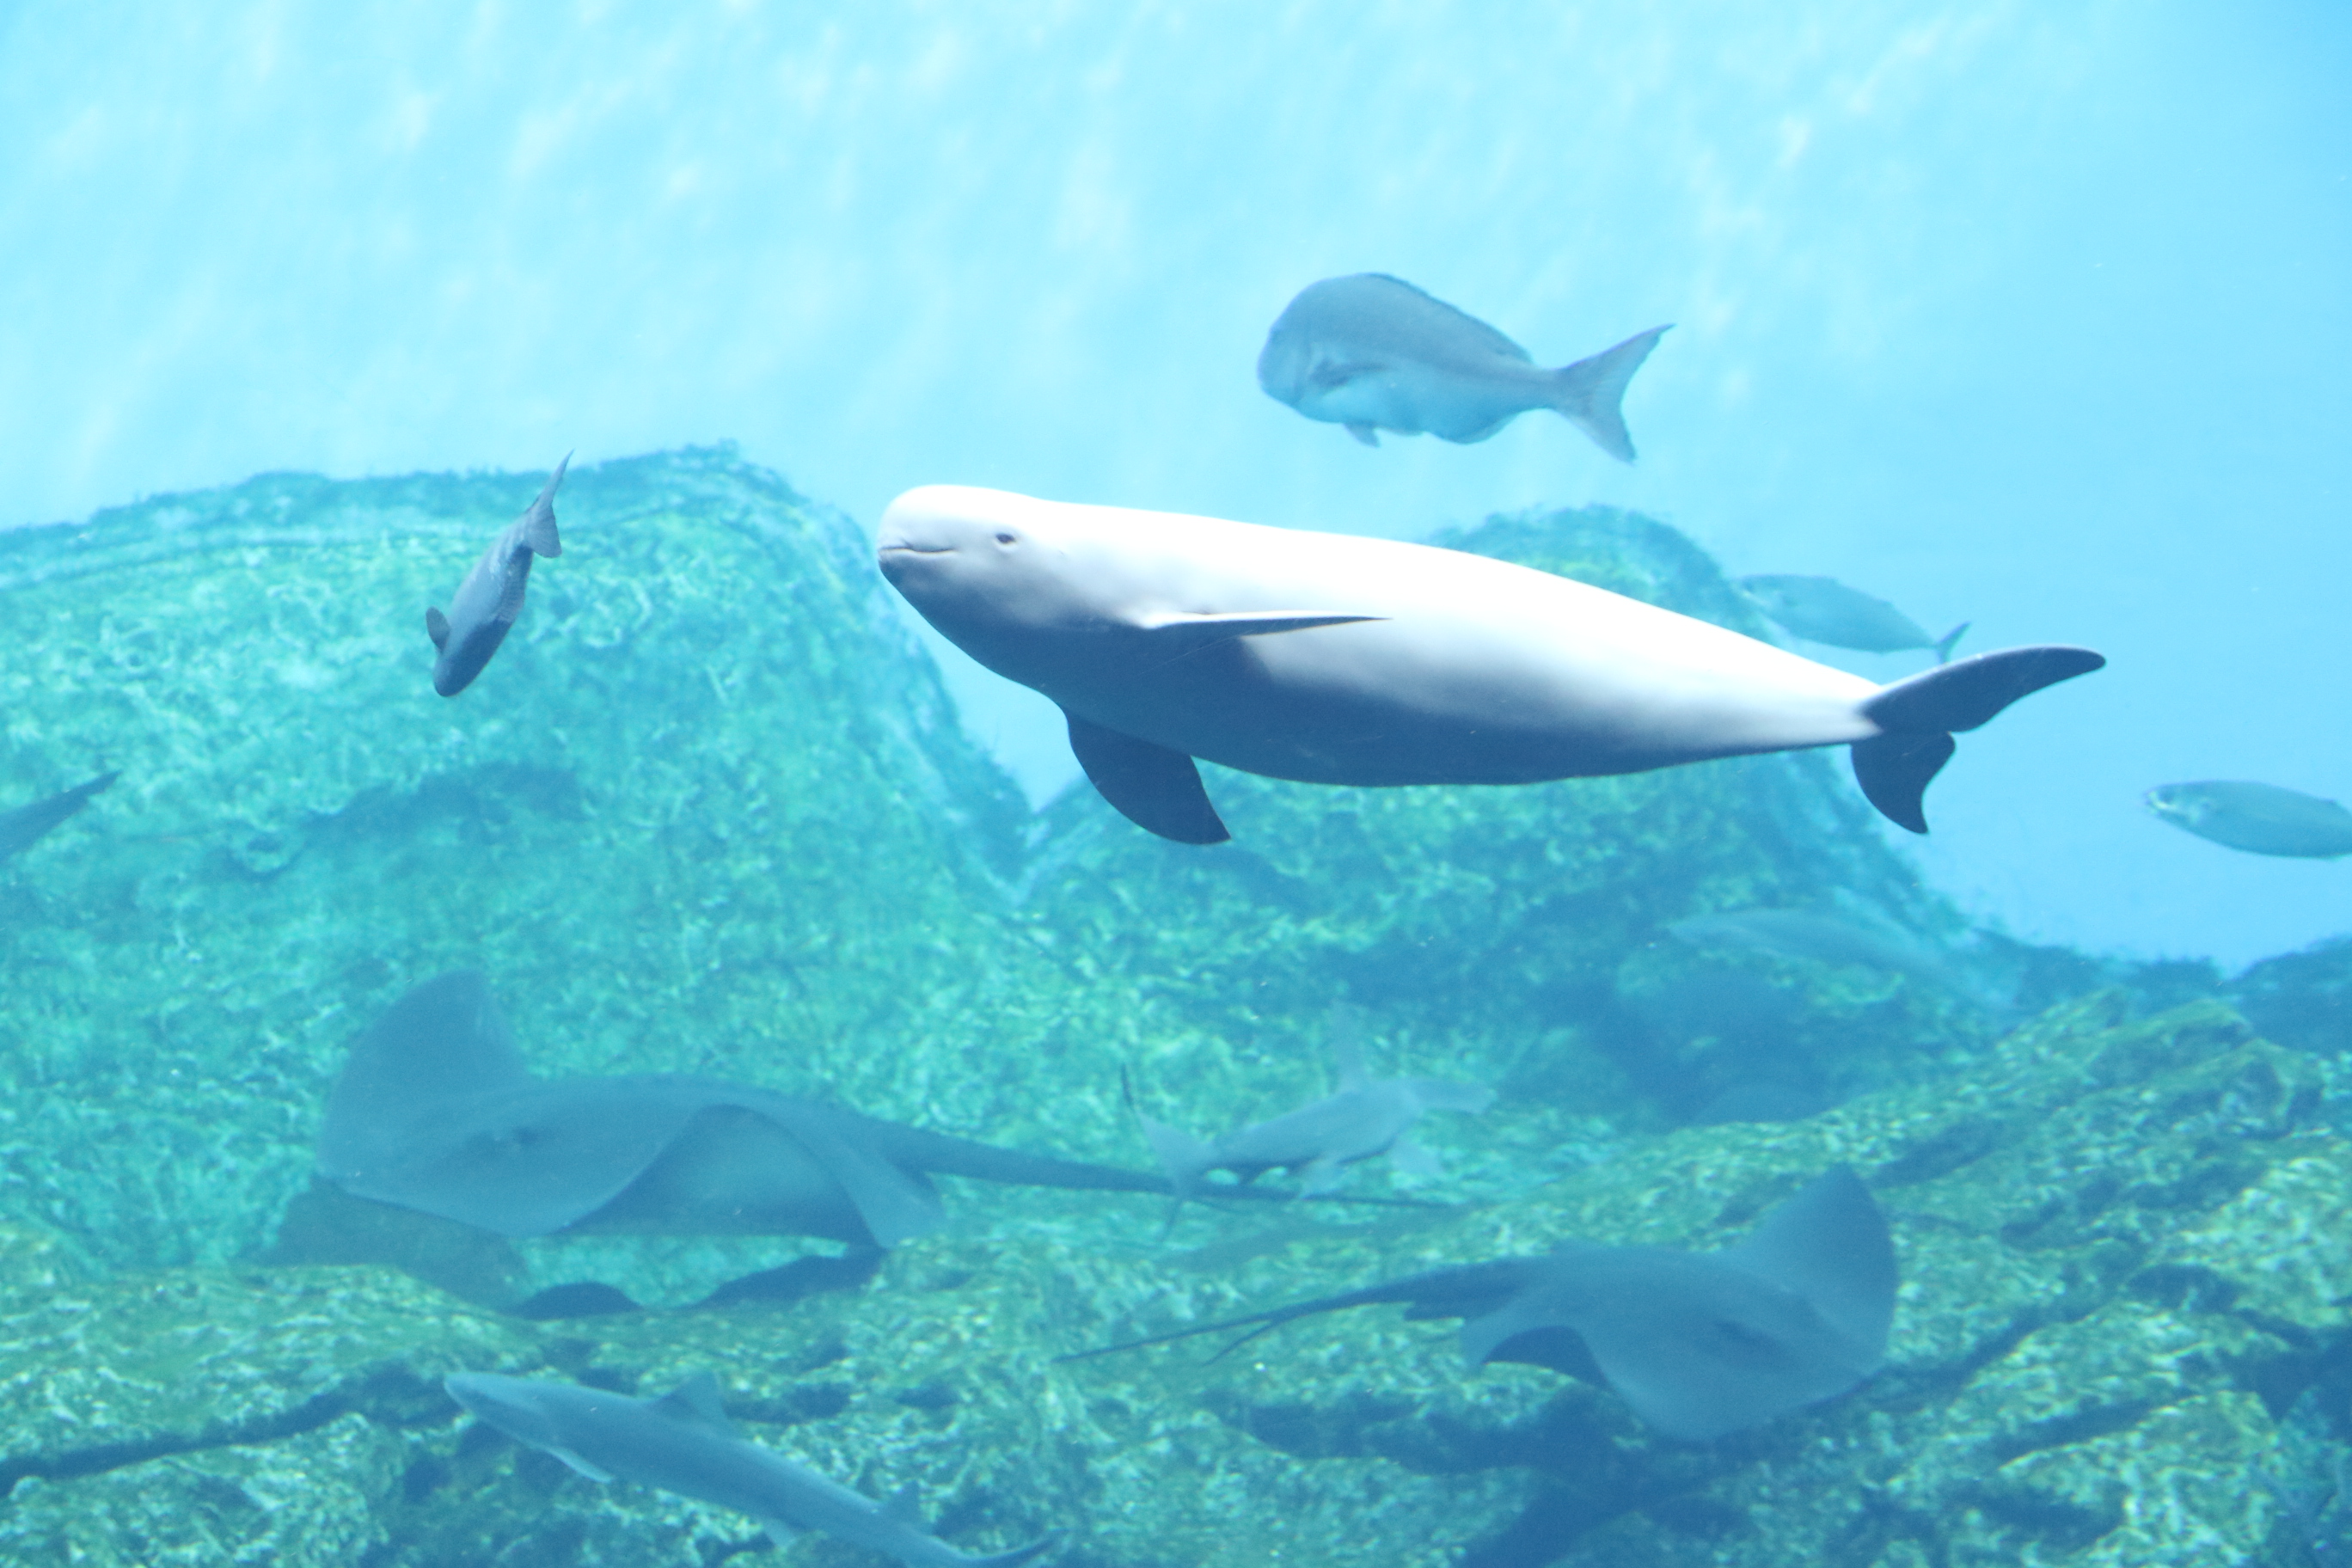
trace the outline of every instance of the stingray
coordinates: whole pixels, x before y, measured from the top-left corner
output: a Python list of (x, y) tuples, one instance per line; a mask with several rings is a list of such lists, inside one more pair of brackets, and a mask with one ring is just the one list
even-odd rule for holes
[(1701, 1441), (1753, 1426), (1853, 1387), (1883, 1363), (1898, 1279), (1885, 1217), (1854, 1172), (1841, 1165), (1818, 1177), (1765, 1216), (1745, 1241), (1713, 1254), (1569, 1241), (1549, 1255), (1436, 1269), (1360, 1289), (1060, 1358), (1069, 1362), (1235, 1328), (1249, 1330), (1219, 1354), (1300, 1318), (1370, 1304), (1403, 1303), (1408, 1320), (1461, 1319), (1460, 1344), (1471, 1367), (1500, 1360), (1545, 1367), (1612, 1388), (1648, 1426), (1671, 1437)]
[(1171, 1195), (1169, 1181), (1156, 1174), (1023, 1153), (867, 1117), (838, 1106), (714, 1079), (666, 1073), (548, 1080), (530, 1073), (480, 973), (457, 971), (416, 985), (357, 1040), (333, 1090), (316, 1151), (319, 1174), (351, 1194), (443, 1217), (511, 1238), (590, 1233), (807, 1236), (883, 1248), (941, 1227), (946, 1218), (930, 1176), (947, 1174), (1006, 1184)]

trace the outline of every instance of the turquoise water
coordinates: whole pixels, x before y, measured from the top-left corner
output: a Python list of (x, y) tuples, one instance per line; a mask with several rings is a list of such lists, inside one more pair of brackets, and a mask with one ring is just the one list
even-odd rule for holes
[[(2338, 1562), (2347, 1420), (2342, 862), (2236, 852), (2143, 810), (2151, 786), (2221, 778), (2343, 797), (2345, 447), (2352, 32), (2332, 6), (13, 6), (0, 13), (0, 879), (1, 1556), (29, 1562), (707, 1563), (768, 1547), (742, 1508), (584, 1478), (458, 1414), (438, 1381), (457, 1370), (535, 1374), (648, 1398), (707, 1369), (747, 1436), (878, 1500), (914, 1484), (926, 1528), (975, 1553), (1054, 1532), (1066, 1564)], [(930, 482), (1442, 544), (1592, 583), (1887, 683), (1933, 662), (1794, 640), (1732, 578), (1833, 575), (1978, 651), (2082, 643), (2110, 660), (1964, 736), (1916, 839), (1878, 819), (1833, 749), (1513, 788), (1339, 789), (1202, 769), (1234, 844), (1171, 845), (1102, 805), (1047, 699), (974, 664), (876, 573), (874, 536), (892, 496)], [(1884, 1210), (1901, 1280), (1884, 1357), (1847, 1332), (1853, 1373), (1723, 1436), (1667, 1430), (1626, 1365), (1465, 1368), (1450, 1328), (1374, 1308), (1297, 1325), (1219, 1362), (1197, 1346), (1058, 1365), (1055, 1355), (1573, 1239), (1712, 1255), (1840, 1164)], [(1332, 1093), (1341, 1037), (1370, 1073), (1486, 1085), (1492, 1108), (1419, 1122), (1438, 1170), (1375, 1157), (1337, 1173), (1334, 1202), (1188, 1205), (943, 1174), (938, 1212), (903, 1234), (715, 1222), (695, 1180), (786, 1168), (744, 1088), (1152, 1180), (1139, 1114), (1205, 1138)], [(416, 986), (474, 970), (541, 1078), (691, 1075), (712, 1091), (589, 1159), (623, 1188), (667, 1150), (668, 1196), (504, 1235), (338, 1168), (318, 1142), (340, 1072)], [(1672, 321), (1624, 396), (1633, 465), (1540, 410), (1472, 445), (1388, 435), (1372, 449), (1261, 393), (1252, 369), (1276, 312), (1316, 279), (1371, 269), (1403, 277), (1559, 364)], [(516, 629), (473, 687), (440, 699), (422, 622), (569, 449), (562, 556), (538, 562)], [(567, 1110), (474, 1121), (452, 1091), (416, 1125), (476, 1153), (587, 1133)], [(897, 1241), (867, 1284), (804, 1297), (774, 1268)], [(1691, 1296), (1619, 1285), (1646, 1322)], [(1710, 1354), (1670, 1335), (1660, 1377)], [(796, 1561), (876, 1561), (820, 1538)]]

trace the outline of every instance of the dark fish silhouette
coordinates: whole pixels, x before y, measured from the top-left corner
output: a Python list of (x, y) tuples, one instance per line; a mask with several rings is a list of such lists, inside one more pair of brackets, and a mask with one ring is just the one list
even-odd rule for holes
[(119, 771), (110, 771), (92, 780), (30, 804), (0, 814), (0, 862), (26, 850), (55, 828), (82, 810), (93, 795), (106, 791), (120, 775)]
[(621, 1479), (751, 1514), (779, 1547), (789, 1545), (798, 1531), (814, 1531), (917, 1568), (1009, 1568), (1037, 1555), (1054, 1542), (1051, 1535), (1010, 1552), (975, 1555), (958, 1551), (921, 1530), (911, 1496), (881, 1504), (744, 1438), (724, 1415), (716, 1382), (708, 1373), (697, 1374), (659, 1398), (639, 1399), (577, 1384), (478, 1373), (457, 1373), (445, 1379), (445, 1389), (463, 1408), (521, 1444), (551, 1453), (576, 1472), (601, 1483)]
[(1879, 654), (1926, 648), (1934, 652), (1939, 664), (1948, 661), (1953, 647), (1970, 627), (1965, 621), (1937, 639), (1889, 603), (1823, 576), (1785, 575), (1752, 575), (1738, 579), (1738, 585), (1759, 605), (1771, 619), (1796, 637), (1834, 647)]
[(562, 553), (551, 501), (568, 469), (567, 453), (531, 505), (497, 537), (460, 584), (446, 616), (436, 606), (426, 611), (426, 629), (439, 654), (433, 675), (436, 691), (447, 698), (458, 694), (482, 671), (521, 612), (533, 556), (555, 557)]
[(1707, 1255), (1570, 1241), (1548, 1255), (1440, 1269), (1360, 1289), (1061, 1358), (1075, 1360), (1241, 1327), (1251, 1331), (1220, 1353), (1298, 1318), (1364, 1305), (1404, 1303), (1408, 1319), (1462, 1318), (1461, 1346), (1472, 1367), (1501, 1360), (1538, 1365), (1612, 1386), (1646, 1424), (1671, 1436), (1699, 1441), (1749, 1427), (1852, 1388), (1882, 1364), (1897, 1287), (1895, 1260), (1882, 1213), (1854, 1172), (1840, 1165), (1814, 1180), (1764, 1217), (1746, 1241)]
[(2334, 858), (2352, 853), (2352, 813), (2335, 801), (2258, 782), (2205, 781), (2157, 786), (2145, 795), (2147, 809), (2160, 818), (2198, 837), (2245, 852), (2291, 858)]
[(1486, 440), (1520, 413), (1546, 407), (1557, 410), (1612, 456), (1630, 463), (1635, 454), (1619, 406), (1626, 385), (1667, 327), (1653, 328), (1596, 355), (1556, 370), (1537, 367), (1525, 349), (1489, 325), (1392, 276), (1362, 274), (1321, 280), (1300, 291), (1275, 321), (1258, 362), (1257, 376), (1265, 392), (1312, 419), (1340, 424), (1365, 445), (1377, 446), (1380, 428), (1405, 436), (1427, 432), (1461, 445)]
[(458, 971), (416, 985), (356, 1042), (333, 1090), (316, 1152), (319, 1173), (351, 1194), (442, 1216), (511, 1237), (583, 1232), (811, 1236), (863, 1247), (890, 1247), (945, 1224), (933, 1174), (1068, 1189), (1170, 1194), (1169, 1182), (1154, 1174), (1016, 1152), (867, 1117), (839, 1107), (723, 1081), (668, 1074), (541, 1079), (529, 1073), (479, 973)]

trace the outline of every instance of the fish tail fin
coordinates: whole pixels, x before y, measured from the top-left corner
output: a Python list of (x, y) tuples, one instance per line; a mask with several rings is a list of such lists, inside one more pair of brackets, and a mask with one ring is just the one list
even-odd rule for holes
[(1216, 1156), (1213, 1147), (1177, 1129), (1139, 1113), (1138, 1121), (1169, 1179), (1171, 1189), (1180, 1203), (1192, 1193), (1202, 1174), (1211, 1168)]
[(1932, 645), (1938, 665), (1949, 662), (1953, 648), (1970, 627), (1972, 623), (1962, 622)]
[(1957, 749), (1951, 732), (1977, 729), (2016, 700), (2045, 687), (2102, 668), (2106, 660), (2090, 649), (2063, 646), (2040, 646), (2001, 650), (1945, 664), (1884, 688), (1862, 705), (1862, 715), (1879, 726), (1882, 733), (1853, 743), (1853, 767), (1864, 795), (1882, 814), (1910, 832), (1925, 834), (1924, 789)]
[(562, 549), (552, 505), (553, 499), (564, 478), (572, 453), (567, 453), (556, 467), (543, 489), (525, 514), (524, 542), (538, 555), (550, 558), (560, 556)]
[(1669, 326), (1662, 326), (1639, 333), (1609, 349), (1553, 372), (1556, 410), (1583, 431), (1608, 454), (1630, 464), (1636, 455), (1621, 409), (1622, 400), (1629, 382)]

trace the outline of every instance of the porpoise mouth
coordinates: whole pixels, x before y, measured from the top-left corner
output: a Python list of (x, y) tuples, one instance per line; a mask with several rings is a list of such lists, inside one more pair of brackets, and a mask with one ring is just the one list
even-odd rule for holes
[(877, 552), (886, 555), (893, 553), (912, 553), (928, 554), (954, 552), (953, 545), (922, 546), (903, 541), (890, 540), (878, 542)]

